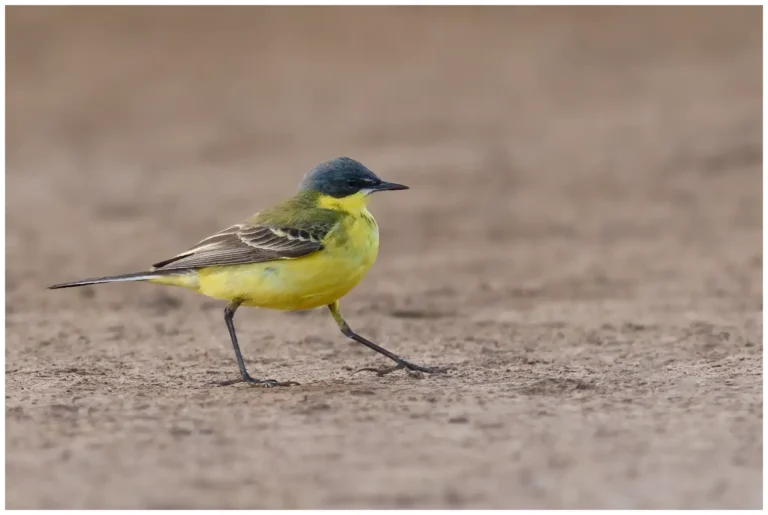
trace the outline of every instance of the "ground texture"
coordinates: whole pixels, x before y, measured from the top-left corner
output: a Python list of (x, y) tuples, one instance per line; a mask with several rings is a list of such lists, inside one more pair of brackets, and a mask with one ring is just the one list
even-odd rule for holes
[[(248, 9), (15, 8), (8, 10), (6, 364), (6, 501), (9, 508), (287, 508), (372, 507), (589, 508), (759, 508), (762, 500), (761, 10), (756, 8)], [(446, 376), (414, 377), (401, 372), (382, 378), (352, 370), (387, 362), (340, 335), (325, 310), (291, 314), (242, 309), (236, 319), (244, 352), (253, 375), (302, 383), (287, 389), (211, 386), (212, 381), (238, 377), (219, 302), (148, 284), (111, 285), (79, 290), (46, 291), (51, 282), (140, 270), (292, 193), (305, 169), (337, 154), (354, 156), (385, 178), (411, 185), (412, 191), (377, 196), (371, 207), (380, 224), (382, 249), (373, 271), (342, 304), (354, 329), (415, 362), (453, 367)]]

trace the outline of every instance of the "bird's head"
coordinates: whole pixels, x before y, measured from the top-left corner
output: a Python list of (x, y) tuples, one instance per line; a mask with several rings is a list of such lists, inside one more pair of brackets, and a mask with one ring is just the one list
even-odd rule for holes
[(338, 199), (356, 196), (362, 199), (375, 192), (381, 191), (404, 190), (409, 188), (404, 185), (384, 181), (359, 162), (347, 157), (340, 157), (316, 166), (305, 175), (299, 187), (299, 192), (316, 192)]

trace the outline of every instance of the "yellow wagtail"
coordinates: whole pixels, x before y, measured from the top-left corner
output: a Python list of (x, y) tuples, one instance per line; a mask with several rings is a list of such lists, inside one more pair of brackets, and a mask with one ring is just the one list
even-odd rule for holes
[(234, 313), (240, 305), (291, 311), (327, 306), (344, 335), (395, 361), (395, 366), (383, 369), (365, 369), (382, 375), (401, 369), (432, 373), (440, 370), (413, 364), (355, 333), (343, 318), (338, 301), (359, 282), (375, 261), (378, 251), (378, 227), (367, 207), (370, 194), (380, 191), (405, 190), (407, 186), (384, 181), (360, 163), (350, 158), (342, 157), (316, 166), (305, 175), (295, 196), (271, 208), (256, 214), (244, 223), (232, 226), (201, 241), (186, 252), (154, 264), (149, 271), (83, 280), (53, 285), (52, 289), (125, 281), (147, 281), (158, 284), (184, 287), (210, 297), (228, 300), (224, 315), (242, 379), (220, 382), (224, 386), (242, 381), (263, 386), (286, 386), (297, 383), (255, 379), (248, 374), (238, 343), (233, 322)]

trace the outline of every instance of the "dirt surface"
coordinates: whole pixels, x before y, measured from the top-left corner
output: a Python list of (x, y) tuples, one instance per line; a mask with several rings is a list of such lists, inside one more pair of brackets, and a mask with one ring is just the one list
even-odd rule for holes
[[(8, 9), (7, 65), (6, 492), (8, 508), (425, 508), (760, 508), (762, 500), (761, 8), (253, 9), (17, 8)], [(180, 290), (144, 284), (109, 285), (81, 290), (46, 291), (49, 283), (142, 269), (292, 193), (302, 174), (315, 163), (340, 155), (356, 157), (387, 179), (409, 184), (413, 190), (377, 196), (371, 206), (381, 228), (382, 249), (373, 271), (341, 304), (357, 331), (418, 363), (454, 367), (447, 375), (430, 376), (351, 374), (357, 368), (387, 363), (339, 334), (325, 310), (293, 314), (242, 309), (235, 318), (249, 369), (258, 377), (301, 382), (286, 389), (211, 386), (209, 382), (238, 377), (222, 315), (223, 303)]]

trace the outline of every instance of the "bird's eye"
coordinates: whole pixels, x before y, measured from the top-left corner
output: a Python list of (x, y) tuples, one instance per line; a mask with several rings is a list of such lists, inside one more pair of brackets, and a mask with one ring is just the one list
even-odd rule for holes
[(376, 184), (376, 180), (365, 178), (357, 178), (355, 179), (349, 179), (347, 182), (348, 186), (361, 189), (370, 187)]

